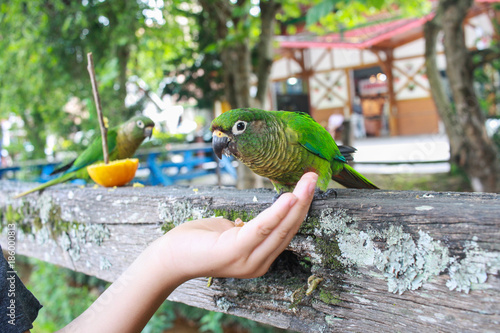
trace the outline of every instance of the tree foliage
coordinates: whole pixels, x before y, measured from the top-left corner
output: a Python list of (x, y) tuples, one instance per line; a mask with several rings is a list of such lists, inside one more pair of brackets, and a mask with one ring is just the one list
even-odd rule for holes
[[(135, 74), (154, 86), (159, 84), (165, 69), (161, 66), (175, 57), (178, 50), (189, 47), (190, 41), (184, 38), (185, 30), (173, 19), (167, 19), (158, 14), (163, 8), (151, 7), (145, 1), (112, 1), (88, 0), (78, 1), (56, 0), (36, 0), (32, 1), (9, 1), (0, 3), (0, 48), (3, 52), (0, 67), (0, 117), (4, 117), (11, 113), (21, 116), (25, 123), (28, 139), (36, 148), (30, 157), (44, 157), (43, 149), (47, 133), (56, 133), (64, 137), (77, 130), (93, 128), (97, 126), (86, 64), (86, 53), (93, 52), (101, 98), (105, 113), (113, 123), (119, 123), (132, 115), (124, 105), (127, 77)], [(71, 97), (77, 97), (82, 105), (80, 114), (69, 114), (63, 109)]]
[(366, 22), (367, 17), (377, 14), (384, 13), (387, 15), (379, 17), (382, 21), (388, 18), (393, 19), (398, 16), (401, 17), (420, 16), (428, 13), (431, 8), (431, 2), (426, 0), (410, 0), (406, 1), (398, 0), (358, 0), (354, 1), (338, 0), (321, 0), (307, 11), (306, 22), (309, 30), (320, 34), (330, 31), (336, 31), (361, 25)]
[(224, 94), (222, 80), (222, 63), (219, 55), (217, 51), (217, 41), (211, 20), (208, 14), (197, 7), (192, 8), (188, 11), (182, 9), (176, 6), (171, 9), (193, 20), (190, 31), (193, 42), (192, 47), (184, 49), (179, 53), (178, 57), (171, 62), (174, 66), (170, 66), (165, 73), (166, 78), (164, 82), (162, 94), (173, 95), (179, 102), (194, 102), (199, 108), (211, 109), (215, 101), (220, 99)]
[[(230, 1), (226, 0), (191, 2), (172, 0), (164, 3), (160, 1), (92, 0), (73, 1), (63, 0), (36, 0), (32, 1), (9, 1), (0, 3), (0, 48), (2, 52), (0, 75), (3, 79), (0, 84), (0, 117), (5, 117), (12, 113), (19, 115), (28, 129), (27, 140), (36, 148), (26, 158), (44, 157), (44, 146), (46, 134), (53, 133), (66, 137), (77, 131), (95, 128), (97, 124), (86, 65), (86, 52), (93, 52), (103, 109), (113, 123), (120, 123), (138, 108), (126, 108), (124, 103), (127, 78), (136, 75), (154, 89), (161, 87), (165, 93), (171, 93), (185, 99), (196, 98), (200, 107), (208, 107), (224, 93), (233, 105), (246, 106), (250, 104), (250, 79), (255, 83), (258, 90), (255, 100), (263, 102), (272, 60), (272, 40), (276, 19), (284, 20), (301, 14), (301, 0)], [(71, 99), (76, 110), (68, 114), (64, 108)]]

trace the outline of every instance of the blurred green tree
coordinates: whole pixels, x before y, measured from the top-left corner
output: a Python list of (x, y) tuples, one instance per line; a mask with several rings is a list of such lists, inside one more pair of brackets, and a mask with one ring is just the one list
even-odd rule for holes
[[(167, 81), (164, 92), (172, 94), (178, 94), (185, 98), (196, 97), (199, 107), (211, 107), (216, 99), (224, 98), (233, 107), (261, 106), (264, 100), (273, 58), (272, 47), (272, 38), (275, 32), (275, 25), (277, 20), (302, 14), (299, 7), (306, 0), (269, 0), (259, 1), (241, 0), (237, 1), (223, 0), (199, 0), (196, 4), (183, 11), (185, 17), (194, 17), (196, 29), (192, 29), (193, 34), (192, 39), (197, 42), (195, 48), (186, 50), (181, 54), (177, 63), (182, 64), (168, 74), (173, 78)], [(176, 78), (180, 73), (182, 77), (182, 82), (178, 82)], [(252, 83), (256, 88), (252, 95)]]
[(192, 47), (183, 49), (178, 55), (178, 57), (169, 62), (165, 73), (162, 94), (174, 96), (180, 102), (195, 103), (199, 109), (212, 109), (215, 101), (221, 99), (224, 95), (224, 87), (222, 81), (222, 63), (218, 52), (213, 46), (217, 42), (215, 34), (211, 24), (211, 19), (207, 12), (203, 11), (199, 5), (193, 5), (184, 9), (180, 8), (182, 3), (178, 5), (172, 4), (171, 11), (192, 20), (192, 24), (190, 30), (193, 43)]
[[(125, 107), (126, 85), (129, 75), (137, 75), (154, 86), (162, 79), (163, 70), (159, 64), (174, 58), (179, 50), (190, 46), (191, 41), (184, 38), (186, 30), (173, 19), (165, 19), (162, 14), (163, 6), (154, 2), (117, 0), (113, 1), (86, 0), (78, 1), (56, 0), (36, 0), (32, 1), (9, 1), (0, 3), (0, 47), (1, 51), (0, 72), (0, 118), (12, 113), (20, 116), (24, 121), (28, 140), (35, 148), (26, 158), (44, 157), (45, 138), (48, 133), (55, 133), (64, 137), (77, 130), (97, 128), (89, 78), (86, 68), (86, 52), (93, 52), (102, 103), (107, 117), (114, 123), (119, 123), (131, 116), (135, 109)], [(72, 97), (76, 97), (77, 113), (64, 112), (64, 107)]]

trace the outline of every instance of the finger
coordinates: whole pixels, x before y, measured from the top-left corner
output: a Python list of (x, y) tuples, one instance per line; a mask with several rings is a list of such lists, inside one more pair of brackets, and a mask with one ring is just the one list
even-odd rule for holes
[(256, 217), (239, 229), (238, 236), (238, 246), (244, 255), (249, 254), (263, 241), (272, 233), (274, 229), (278, 226), (288, 213), (290, 209), (297, 201), (297, 197), (290, 193), (285, 193), (270, 207), (263, 211)]
[[(313, 183), (308, 183), (301, 187), (297, 186), (294, 191), (294, 193), (299, 199), (298, 203), (292, 207), (287, 217), (291, 221), (285, 220), (282, 222), (283, 227), (287, 228), (287, 223), (291, 223), (291, 227), (290, 230), (284, 238), (282, 243), (276, 250), (271, 253), (270, 258), (274, 257), (275, 258), (287, 247), (299, 229), (301, 225), (304, 221), (307, 215), (312, 201), (314, 196), (314, 190), (316, 186), (317, 182), (317, 174), (312, 174), (310, 181)], [(295, 222), (293, 218), (295, 216), (296, 220)], [(273, 262), (271, 261), (269, 265)], [(280, 224), (280, 228), (282, 227)]]
[(294, 193), (299, 199), (297, 203), (292, 207), (287, 215), (276, 229), (274, 233), (268, 237), (265, 242), (261, 244), (261, 247), (269, 247), (270, 249), (275, 248), (271, 256), (277, 257), (287, 246), (300, 227), (306, 216), (312, 200), (317, 180), (317, 175), (312, 173), (302, 178), (295, 188)]
[(318, 179), (317, 175), (313, 173), (308, 173), (301, 178), (296, 187), (293, 193), (298, 199), (297, 203), (291, 207), (280, 223), (272, 231), (259, 245), (253, 252), (248, 260), (263, 260), (270, 263), (286, 248), (304, 220), (306, 216), (314, 194), (314, 190)]

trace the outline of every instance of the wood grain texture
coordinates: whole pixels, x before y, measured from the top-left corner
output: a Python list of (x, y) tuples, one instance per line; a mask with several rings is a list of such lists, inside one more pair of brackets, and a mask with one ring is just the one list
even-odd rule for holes
[[(180, 286), (168, 299), (211, 310), (220, 311), (301, 332), (417, 332), (428, 331), (451, 332), (495, 332), (500, 328), (500, 195), (442, 192), (346, 190), (340, 189), (337, 198), (314, 201), (308, 218), (288, 248), (265, 276), (255, 279), (216, 279), (212, 287), (206, 288), (206, 278), (194, 279)], [(169, 228), (190, 219), (219, 215), (248, 220), (269, 206), (274, 194), (271, 190), (260, 189), (239, 191), (232, 188), (208, 187), (157, 187), (109, 189), (61, 185), (19, 200), (10, 199), (13, 195), (34, 185), (1, 181), (0, 208), (3, 231), (0, 237), (2, 248), (6, 247), (8, 223), (16, 224), (18, 253), (38, 258), (111, 281), (115, 280), (119, 275), (146, 246)], [(308, 276), (314, 275), (324, 279), (310, 295), (305, 294)]]

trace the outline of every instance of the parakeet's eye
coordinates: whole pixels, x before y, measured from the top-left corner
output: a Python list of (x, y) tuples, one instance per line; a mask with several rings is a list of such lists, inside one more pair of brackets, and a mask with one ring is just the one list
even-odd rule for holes
[(236, 135), (240, 134), (244, 132), (246, 128), (247, 122), (243, 121), (240, 120), (235, 123), (232, 129), (232, 133), (235, 135)]
[(142, 129), (143, 127), (144, 129), (144, 125), (143, 121), (139, 120), (136, 122), (136, 124), (137, 126)]

